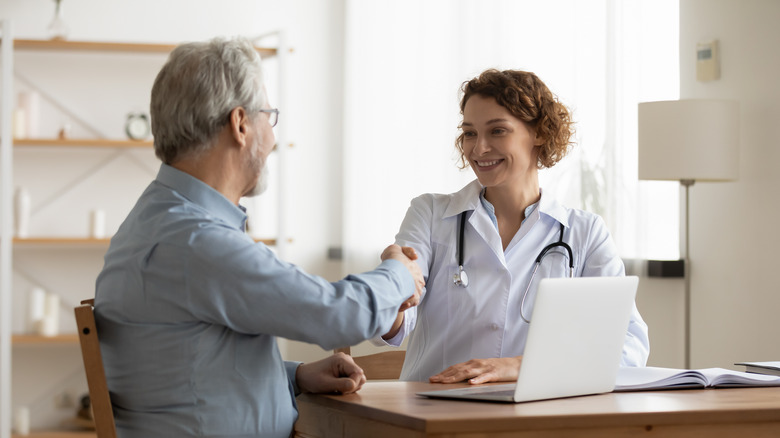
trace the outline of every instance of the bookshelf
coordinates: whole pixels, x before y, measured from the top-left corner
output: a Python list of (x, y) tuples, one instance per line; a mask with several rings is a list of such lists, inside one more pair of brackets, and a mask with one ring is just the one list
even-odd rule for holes
[[(15, 151), (30, 155), (18, 159), (30, 160), (41, 155), (62, 154), (70, 158), (56, 163), (55, 168), (45, 165), (35, 172), (51, 173), (51, 179), (62, 174), (57, 172), (87, 154), (151, 154), (154, 143), (150, 140), (139, 141), (122, 138), (92, 138), (85, 136), (62, 138), (47, 137), (13, 138), (11, 134), (13, 109), (16, 104), (14, 58), (18, 52), (37, 52), (48, 58), (49, 53), (63, 59), (73, 59), (73, 65), (77, 65), (87, 56), (97, 59), (116, 59), (117, 56), (147, 54), (163, 63), (165, 55), (175, 48), (173, 44), (80, 41), (58, 41), (23, 39), (11, 39), (13, 33), (8, 20), (0, 20), (1, 34), (9, 39), (0, 38), (0, 198), (3, 202), (0, 206), (0, 424), (0, 438), (6, 438), (12, 421), (11, 356), (18, 353), (34, 356), (41, 352), (55, 352), (79, 348), (78, 334), (66, 333), (51, 337), (26, 334), (13, 334), (11, 320), (20, 318), (12, 309), (15, 277), (19, 277), (14, 260), (20, 258), (47, 258), (49, 264), (56, 257), (73, 258), (70, 254), (78, 254), (78, 258), (102, 259), (101, 255), (108, 247), (111, 238), (94, 238), (75, 235), (61, 235), (57, 232), (47, 235), (34, 234), (30, 237), (1, 238), (13, 235), (13, 198), (15, 161)], [(74, 431), (63, 425), (63, 430), (35, 430), (26, 436), (36, 438), (91, 438), (96, 436), (93, 431)], [(263, 58), (277, 56), (277, 48), (255, 47)], [(254, 239), (272, 247), (290, 240), (271, 238)], [(100, 189), (88, 181), (75, 183), (87, 191)], [(60, 319), (72, 318), (72, 312), (67, 312), (66, 305), (62, 305)], [(80, 291), (87, 291), (78, 298), (85, 298), (94, 289), (81, 287)], [(106, 69), (117, 68), (107, 60), (104, 65)], [(56, 206), (45, 214), (56, 214)], [(21, 388), (15, 382), (14, 393)], [(22, 272), (23, 276), (29, 277), (28, 272)], [(14, 366), (15, 374), (20, 367)]]

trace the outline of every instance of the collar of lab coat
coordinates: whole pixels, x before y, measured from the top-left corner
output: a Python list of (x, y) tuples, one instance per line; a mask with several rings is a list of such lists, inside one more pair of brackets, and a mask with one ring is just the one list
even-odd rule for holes
[[(465, 211), (475, 210), (482, 208), (479, 196), (483, 188), (477, 179), (476, 179), (452, 195), (451, 201), (444, 212), (443, 219), (458, 215)], [(538, 207), (532, 214), (546, 215), (554, 219), (568, 228), (568, 209), (559, 203), (552, 196), (545, 196), (543, 189), (540, 189), (541, 196)]]

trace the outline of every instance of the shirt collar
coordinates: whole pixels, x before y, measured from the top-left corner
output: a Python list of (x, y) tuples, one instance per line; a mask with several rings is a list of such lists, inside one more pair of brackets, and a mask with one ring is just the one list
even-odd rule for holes
[[(483, 187), (480, 193), (480, 200), (482, 205), (488, 213), (489, 216), (494, 225), (498, 228), (496, 215), (494, 206), (485, 198), (485, 194), (486, 188)], [(526, 207), (524, 211), (524, 217), (523, 222), (534, 212), (539, 203), (538, 201)]]
[(475, 179), (470, 183), (454, 194), (444, 213), (443, 218), (446, 218), (458, 215), (465, 211), (476, 210), (480, 203), (479, 197), (482, 187), (478, 180)]
[(538, 205), (538, 210), (540, 214), (546, 215), (554, 219), (566, 227), (569, 227), (567, 209), (551, 196), (545, 196), (543, 189), (540, 189), (541, 196)]
[(166, 164), (161, 164), (156, 181), (180, 194), (193, 203), (203, 208), (213, 215), (230, 225), (243, 230), (246, 222), (247, 215), (243, 206), (236, 206), (223, 195), (212, 187), (191, 175)]
[[(480, 196), (484, 187), (476, 179), (454, 194), (452, 200), (447, 207), (444, 213), (443, 218), (459, 215), (462, 211), (476, 210), (481, 203)], [(540, 214), (547, 215), (567, 227), (569, 227), (567, 209), (559, 203), (551, 196), (545, 196), (544, 190), (540, 188), (540, 199), (537, 205), (536, 211)], [(534, 213), (533, 208), (529, 213)]]

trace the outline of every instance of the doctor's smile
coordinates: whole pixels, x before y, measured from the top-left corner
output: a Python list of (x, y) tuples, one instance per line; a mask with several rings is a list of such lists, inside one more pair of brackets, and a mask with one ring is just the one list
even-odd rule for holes
[(478, 167), (482, 170), (490, 170), (496, 166), (498, 164), (504, 160), (502, 159), (500, 160), (482, 161), (474, 160), (474, 161)]

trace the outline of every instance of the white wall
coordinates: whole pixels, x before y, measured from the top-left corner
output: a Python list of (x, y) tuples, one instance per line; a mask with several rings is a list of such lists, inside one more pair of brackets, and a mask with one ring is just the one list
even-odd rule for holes
[[(739, 181), (732, 183), (698, 183), (691, 188), (690, 208), (692, 276), (692, 367), (730, 366), (735, 362), (750, 360), (780, 360), (778, 313), (780, 307), (780, 288), (777, 284), (777, 249), (780, 244), (780, 235), (776, 230), (780, 207), (777, 193), (780, 189), (780, 136), (780, 84), (778, 80), (780, 65), (780, 28), (776, 25), (780, 16), (780, 2), (773, 0), (682, 0), (680, 14), (681, 98), (725, 98), (738, 100), (741, 105), (741, 148)], [(721, 79), (713, 82), (696, 82), (695, 75), (695, 43), (706, 38), (718, 38), (721, 50)]]
[[(71, 40), (174, 43), (235, 35), (254, 37), (280, 30), (285, 33), (287, 45), (293, 49), (287, 56), (287, 73), (281, 79), (285, 101), (279, 103), (286, 136), (287, 177), (284, 192), (288, 199), (287, 231), (292, 242), (287, 245), (285, 258), (333, 281), (341, 270), (339, 264), (325, 259), (326, 247), (339, 245), (341, 240), (341, 117), (343, 30), (343, 0), (226, 0), (222, 1), (158, 0), (63, 0), (64, 18), (69, 27)], [(54, 405), (54, 398), (60, 393), (77, 394), (87, 391), (78, 349), (69, 347), (14, 347), (12, 368), (13, 406), (31, 405), (34, 428), (56, 426), (60, 419), (72, 416), (74, 408), (60, 409)], [(122, 65), (108, 77), (95, 80), (116, 85), (97, 107), (88, 83), (83, 90), (66, 90), (62, 87), (46, 85), (66, 94), (62, 99), (111, 137), (121, 137), (124, 118), (129, 106), (142, 110), (147, 108), (152, 79), (164, 61), (162, 57), (150, 61), (143, 59), (132, 65)], [(101, 252), (89, 250), (80, 252), (44, 275), (34, 271), (34, 265), (59, 262), (42, 260), (41, 253), (25, 249), (16, 252), (14, 283), (14, 307), (23, 306), (23, 292), (30, 282), (45, 283), (66, 295), (61, 311), (62, 331), (73, 331), (72, 304), (93, 294), (94, 277), (102, 265)], [(0, 0), (0, 19), (12, 19), (15, 38), (47, 39), (46, 28), (54, 14), (54, 2), (50, 0)], [(43, 205), (44, 212), (37, 216), (34, 231), (48, 232), (54, 226), (61, 227), (64, 235), (87, 227), (83, 214), (73, 212), (86, 205), (90, 188), (78, 195), (70, 195), (55, 205)], [(156, 173), (156, 159), (148, 156), (141, 158), (140, 177), (123, 177), (132, 165), (121, 164), (96, 176), (104, 182), (90, 180), (88, 185), (116, 191), (118, 197), (135, 198)], [(55, 161), (42, 166), (48, 170), (38, 172), (28, 163), (49, 154), (32, 151), (18, 152), (32, 158), (15, 170), (17, 177), (37, 179), (40, 187), (60, 184), (63, 176), (73, 167), (105, 153), (101, 152), (67, 151), (70, 162)], [(326, 354), (317, 347), (302, 348), (296, 343), (282, 345), (284, 355), (299, 359)], [(32, 55), (23, 61), (57, 74), (53, 59), (42, 55)], [(123, 218), (110, 212), (107, 221), (109, 230), (115, 229)], [(23, 322), (15, 320), (14, 331), (22, 330)], [(106, 62), (124, 62), (106, 54)], [(67, 214), (46, 215), (59, 208)], [(43, 258), (55, 260), (60, 250)], [(151, 155), (152, 151), (136, 151), (131, 154)], [(27, 69), (20, 61), (18, 67), (31, 72), (37, 69)], [(44, 224), (46, 216), (55, 218)]]

